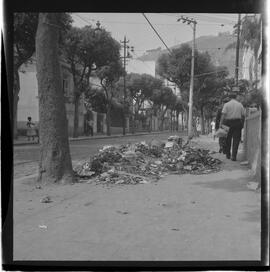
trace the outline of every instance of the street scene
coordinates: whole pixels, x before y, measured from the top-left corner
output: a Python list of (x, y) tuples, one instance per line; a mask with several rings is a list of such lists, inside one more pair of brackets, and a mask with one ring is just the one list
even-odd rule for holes
[(261, 142), (262, 116), (265, 100), (264, 79), (262, 75), (262, 36), (263, 22), (261, 14), (166, 13), (14, 13), (13, 156), (13, 259), (17, 261), (185, 261), (260, 261), (262, 257), (261, 246), (261, 173), (262, 165)]

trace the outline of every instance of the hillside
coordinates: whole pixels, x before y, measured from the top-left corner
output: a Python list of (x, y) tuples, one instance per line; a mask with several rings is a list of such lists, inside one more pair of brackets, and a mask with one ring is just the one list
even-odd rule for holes
[[(225, 50), (228, 45), (232, 43), (236, 39), (229, 34), (225, 32), (226, 33), (221, 33), (217, 36), (202, 36), (197, 38), (195, 43), (197, 50), (202, 52), (207, 51), (210, 55), (214, 64), (218, 66), (227, 66), (230, 74), (230, 76), (234, 76), (235, 66), (235, 49)], [(157, 61), (160, 56), (164, 53), (167, 53), (167, 50), (162, 50), (159, 46), (159, 48), (146, 51), (143, 56), (139, 57), (140, 60), (145, 61)], [(242, 54), (242, 50), (240, 50), (239, 62), (241, 67)], [(171, 49), (177, 48), (181, 46), (181, 44), (171, 47)], [(192, 41), (189, 41), (188, 44), (192, 45)], [(241, 69), (238, 73), (241, 74)]]

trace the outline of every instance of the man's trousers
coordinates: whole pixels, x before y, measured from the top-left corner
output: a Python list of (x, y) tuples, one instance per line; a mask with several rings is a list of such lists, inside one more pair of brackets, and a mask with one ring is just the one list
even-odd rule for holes
[[(231, 120), (226, 120), (225, 125), (229, 126), (229, 131), (226, 140), (226, 153), (227, 157), (232, 157), (232, 159), (236, 159), (238, 148), (241, 138), (241, 132), (243, 125), (242, 120), (240, 119), (229, 119)], [(232, 154), (231, 151), (231, 144), (232, 146)]]

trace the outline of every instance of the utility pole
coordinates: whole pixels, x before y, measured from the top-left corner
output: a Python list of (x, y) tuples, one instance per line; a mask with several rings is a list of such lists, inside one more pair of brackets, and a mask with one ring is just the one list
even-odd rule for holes
[[(131, 58), (131, 56), (128, 51), (129, 47), (127, 44), (129, 43), (129, 40), (126, 39), (126, 36), (124, 36), (124, 41), (119, 41), (122, 43), (123, 43), (124, 52), (124, 56), (120, 58), (123, 58), (124, 74), (123, 78), (124, 88), (124, 102), (123, 119), (123, 135), (127, 134), (126, 133), (125, 129), (126, 125), (125, 113), (126, 101), (126, 69), (127, 59), (130, 58)], [(131, 52), (134, 52), (134, 48), (135, 47), (131, 46)]]
[(240, 32), (241, 18), (241, 14), (238, 14), (237, 32), (237, 36), (236, 53), (235, 70), (235, 85), (238, 87), (239, 68), (239, 57), (240, 41)]
[(193, 99), (193, 95), (194, 79), (194, 67), (195, 49), (195, 43), (196, 31), (196, 27), (197, 21), (192, 18), (190, 19), (187, 17), (180, 16), (182, 17), (177, 20), (177, 21), (181, 21), (184, 23), (186, 23), (192, 27), (193, 31), (193, 36), (192, 51), (191, 70), (190, 84), (189, 99), (189, 110), (188, 129), (188, 138), (190, 139), (193, 137), (192, 120)]

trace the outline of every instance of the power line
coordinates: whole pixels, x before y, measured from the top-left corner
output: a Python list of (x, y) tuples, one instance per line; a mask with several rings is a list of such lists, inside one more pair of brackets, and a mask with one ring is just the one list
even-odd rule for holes
[(223, 24), (226, 22), (226, 23), (232, 25), (236, 23), (232, 20), (229, 20), (221, 18), (215, 18), (208, 15), (200, 14), (193, 13), (193, 14), (188, 13), (184, 13), (182, 14), (191, 16), (196, 17), (201, 20), (206, 21), (207, 21)]
[[(88, 24), (91, 24), (89, 21), (79, 15), (80, 14), (74, 13), (74, 15), (78, 17), (82, 20)], [(90, 19), (89, 20), (94, 22), (98, 20)]]
[[(214, 25), (223, 25), (221, 26), (227, 25), (225, 24), (231, 25), (235, 24), (233, 20), (228, 20), (224, 18), (224, 20), (222, 17), (222, 19), (210, 17), (206, 15), (197, 14), (191, 13), (179, 13), (187, 16), (193, 16), (194, 18), (197, 17), (196, 19), (200, 19), (200, 21), (203, 21), (210, 22)], [(177, 14), (173, 15), (165, 14), (161, 14), (159, 15), (169, 16), (169, 17), (177, 19), (177, 18), (179, 15)], [(204, 24), (200, 22), (200, 25)]]
[(156, 30), (155, 29), (151, 23), (145, 15), (143, 12), (142, 14), (145, 18), (151, 27), (154, 31), (165, 46), (170, 53), (172, 54), (172, 52), (167, 45), (163, 40)]

